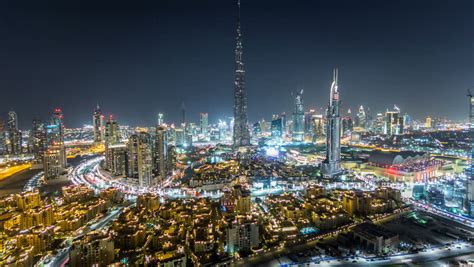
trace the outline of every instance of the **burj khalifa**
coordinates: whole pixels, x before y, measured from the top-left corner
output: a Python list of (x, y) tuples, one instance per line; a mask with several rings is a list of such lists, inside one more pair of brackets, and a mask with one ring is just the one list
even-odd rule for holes
[(248, 123), (247, 114), (247, 102), (244, 83), (245, 74), (244, 65), (242, 58), (243, 51), (242, 42), (242, 37), (240, 25), (240, 0), (238, 0), (238, 11), (237, 32), (235, 54), (235, 70), (234, 93), (234, 115), (233, 138), (233, 144), (235, 148), (244, 147), (250, 145), (250, 134), (247, 123)]

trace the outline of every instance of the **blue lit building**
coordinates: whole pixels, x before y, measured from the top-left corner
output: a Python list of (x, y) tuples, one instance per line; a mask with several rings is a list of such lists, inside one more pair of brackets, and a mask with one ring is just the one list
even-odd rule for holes
[(284, 123), (284, 119), (282, 116), (274, 115), (272, 119), (271, 126), (271, 134), (272, 138), (280, 138), (283, 136), (285, 121)]
[(296, 142), (302, 142), (304, 138), (304, 126), (305, 120), (303, 102), (302, 98), (303, 90), (299, 91), (301, 92), (296, 93), (295, 100), (295, 104), (293, 114), (293, 119), (292, 136), (292, 140)]

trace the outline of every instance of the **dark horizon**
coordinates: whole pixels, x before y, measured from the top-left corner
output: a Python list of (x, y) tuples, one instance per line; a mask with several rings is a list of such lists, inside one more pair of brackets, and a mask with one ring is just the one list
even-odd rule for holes
[[(208, 112), (210, 123), (232, 115), (235, 33), (237, 11), (235, 1), (143, 1), (139, 3), (124, 1), (76, 1), (72, 2), (52, 1), (48, 5), (32, 0), (17, 1), (7, 0), (0, 3), (0, 69), (0, 85), (2, 92), (0, 118), (5, 121), (9, 110), (17, 111), (21, 129), (29, 129), (33, 118), (47, 120), (54, 107), (63, 108), (66, 127), (78, 127), (85, 123), (90, 124), (95, 106), (99, 102), (105, 115), (113, 114), (121, 124), (154, 126), (157, 112), (164, 112), (166, 121), (179, 122), (181, 103), (185, 102), (188, 121), (197, 121), (200, 112)], [(288, 1), (254, 1), (242, 0), (242, 28), (249, 117), (250, 123), (265, 117), (267, 121), (272, 114), (292, 111), (291, 92), (304, 88), (303, 100), (305, 108), (325, 108), (328, 101), (332, 69), (339, 67), (341, 100), (344, 111), (349, 107), (355, 112), (359, 105), (369, 106), (373, 113), (384, 111), (395, 104), (415, 118), (422, 119), (427, 116), (464, 120), (468, 118), (467, 89), (474, 87), (473, 20), (474, 3), (468, 0), (452, 1), (379, 1), (373, 0), (357, 3), (348, 0), (332, 1), (304, 1), (292, 6)]]

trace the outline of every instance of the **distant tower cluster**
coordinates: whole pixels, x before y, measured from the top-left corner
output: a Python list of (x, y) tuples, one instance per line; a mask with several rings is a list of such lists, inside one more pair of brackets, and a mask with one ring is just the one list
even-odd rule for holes
[(236, 148), (250, 145), (250, 133), (248, 128), (247, 109), (247, 102), (245, 90), (245, 84), (244, 80), (245, 76), (244, 64), (242, 58), (243, 51), (242, 42), (242, 38), (240, 24), (240, 0), (238, 2), (238, 11), (237, 32), (235, 54), (235, 71), (234, 94), (234, 115), (233, 138), (233, 143)]
[(321, 171), (324, 178), (333, 178), (342, 173), (341, 164), (341, 158), (340, 151), (341, 153), (340, 142), (341, 129), (340, 106), (340, 99), (338, 89), (338, 71), (336, 68), (334, 71), (330, 94), (330, 99), (326, 117), (327, 123), (327, 149), (326, 158), (323, 162), (321, 166)]
[(304, 128), (305, 124), (305, 117), (303, 103), (302, 97), (303, 91), (302, 89), (301, 91), (296, 93), (294, 105), (293, 118), (292, 136), (292, 140), (297, 142), (301, 142), (304, 140), (304, 136), (305, 130)]
[(163, 113), (158, 117), (160, 125), (156, 126), (155, 134), (150, 134), (145, 130), (141, 130), (129, 136), (127, 141), (123, 142), (122, 133), (118, 123), (111, 115), (105, 124), (104, 144), (105, 142), (105, 169), (110, 172), (113, 176), (130, 179), (143, 188), (147, 188), (158, 185), (166, 176), (173, 171), (176, 162), (175, 160), (176, 154), (174, 146), (168, 144), (168, 139), (170, 132), (173, 128), (166, 125), (163, 121)]

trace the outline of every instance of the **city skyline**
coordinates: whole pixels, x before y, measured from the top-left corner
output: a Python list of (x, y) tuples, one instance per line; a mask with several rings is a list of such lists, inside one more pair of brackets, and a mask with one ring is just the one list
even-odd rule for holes
[[(472, 3), (422, 0), (308, 1), (294, 5), (281, 1), (146, 1), (135, 3), (118, 0), (65, 2), (54, 0), (47, 5), (9, 0), (0, 5), (0, 31), (6, 42), (0, 42), (0, 63), (0, 87), (14, 86), (2, 92), (0, 118), (0, 266), (265, 266), (374, 265), (474, 265), (474, 99), (471, 93), (473, 35), (469, 34)], [(226, 40), (233, 31), (233, 58)]]
[[(0, 28), (5, 32), (2, 67), (4, 79), (0, 79), (0, 85), (4, 90), (0, 115), (14, 109), (18, 114), (20, 129), (28, 128), (35, 117), (45, 118), (52, 109), (58, 106), (65, 112), (67, 127), (78, 127), (90, 122), (89, 115), (98, 101), (106, 114), (114, 114), (127, 125), (154, 125), (157, 112), (163, 112), (169, 121), (179, 122), (180, 104), (185, 101), (190, 121), (197, 121), (200, 112), (208, 112), (212, 121), (232, 115), (232, 62), (235, 33), (235, 3), (220, 3), (216, 1), (189, 4), (184, 2), (168, 3), (142, 3), (130, 7), (120, 2), (96, 4), (87, 2), (75, 7), (54, 3), (49, 8), (36, 6), (34, 17), (25, 3), (11, 3), (3, 9), (5, 22)], [(473, 4), (469, 1), (459, 1), (454, 4), (441, 0), (439, 5), (430, 5), (422, 1), (413, 4), (409, 1), (385, 4), (369, 1), (358, 6), (347, 1), (307, 3), (289, 7), (281, 1), (255, 3), (244, 1), (242, 14), (246, 60), (249, 123), (285, 111), (289, 114), (292, 109), (291, 92), (303, 88), (305, 92), (305, 107), (319, 109), (326, 106), (325, 90), (332, 68), (337, 67), (345, 74), (340, 83), (347, 95), (341, 107), (354, 109), (360, 105), (369, 106), (373, 112), (383, 111), (394, 104), (417, 119), (429, 116), (465, 120), (467, 111), (462, 104), (466, 89), (472, 88), (471, 74), (473, 70), (471, 47), (472, 40), (469, 11)], [(329, 23), (331, 15), (338, 15), (339, 21)], [(420, 99), (430, 105), (418, 105)], [(15, 97), (19, 93), (32, 97)], [(129, 7), (135, 12), (125, 13)], [(119, 20), (120, 26), (112, 26)]]

